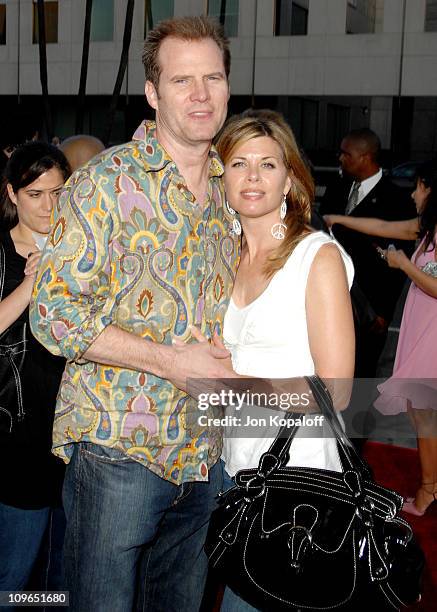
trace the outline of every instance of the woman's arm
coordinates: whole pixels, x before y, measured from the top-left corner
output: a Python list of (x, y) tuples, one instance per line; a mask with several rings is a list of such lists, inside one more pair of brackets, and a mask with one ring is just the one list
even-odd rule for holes
[(31, 296), (33, 285), (41, 254), (40, 252), (36, 252), (28, 258), (25, 269), (25, 277), (18, 287), (0, 302), (0, 333), (2, 333), (19, 318), (29, 304)]
[[(433, 298), (437, 298), (437, 279), (424, 272), (413, 263), (405, 254), (402, 250), (397, 250), (389, 248), (389, 249), (385, 251), (387, 264), (391, 267), (401, 269), (411, 280), (418, 287)], [(436, 247), (435, 258), (437, 261), (437, 249)]]
[(323, 378), (331, 388), (330, 381), (335, 388), (331, 390), (334, 396), (334, 402), (337, 409), (342, 409), (348, 404), (351, 385), (354, 373), (355, 339), (352, 310), (348, 284), (345, 267), (340, 253), (337, 247), (331, 243), (320, 248), (312, 264), (307, 284), (306, 299), (307, 324), (310, 349), (314, 361), (316, 374)]
[(376, 218), (368, 218), (364, 217), (360, 218), (343, 215), (333, 215), (324, 215), (324, 218), (329, 228), (335, 224), (339, 224), (356, 231), (374, 236), (406, 240), (413, 240), (417, 239), (419, 228), (419, 223), (417, 218), (401, 221), (387, 221)]

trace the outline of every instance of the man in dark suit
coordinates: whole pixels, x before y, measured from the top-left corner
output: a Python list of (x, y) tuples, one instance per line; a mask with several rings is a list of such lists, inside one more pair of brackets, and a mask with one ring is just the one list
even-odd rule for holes
[[(414, 246), (411, 242), (395, 241), (362, 234), (336, 224), (333, 228), (334, 235), (352, 257), (355, 268), (355, 278), (352, 293), (360, 296), (355, 300), (357, 309), (361, 311), (358, 322), (356, 316), (357, 346), (355, 376), (369, 379), (375, 376), (377, 363), (386, 339), (388, 327), (405, 279), (404, 275), (398, 270), (389, 268), (378, 252), (377, 248), (386, 249), (391, 242), (406, 252), (411, 253)], [(401, 220), (416, 217), (416, 211), (410, 198), (384, 175), (379, 164), (380, 140), (372, 130), (364, 128), (352, 131), (342, 139), (339, 158), (343, 175), (327, 188), (320, 207), (320, 214), (347, 214), (358, 217), (376, 217), (387, 220)]]

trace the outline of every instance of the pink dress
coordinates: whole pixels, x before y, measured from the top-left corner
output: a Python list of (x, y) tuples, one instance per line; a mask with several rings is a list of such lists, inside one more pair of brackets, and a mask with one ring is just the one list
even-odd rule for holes
[[(408, 407), (418, 409), (437, 408), (437, 299), (430, 296), (424, 292), (412, 282), (407, 297), (403, 314), (394, 368), (392, 377), (378, 387), (381, 394), (373, 405), (382, 413), (389, 415), (407, 411)], [(411, 259), (420, 268), (430, 261), (434, 261), (434, 249), (430, 245), (427, 252), (417, 255), (422, 246), (423, 240)]]

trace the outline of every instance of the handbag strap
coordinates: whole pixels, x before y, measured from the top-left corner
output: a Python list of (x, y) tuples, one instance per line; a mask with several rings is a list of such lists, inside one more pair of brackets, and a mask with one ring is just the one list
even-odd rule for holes
[(331, 396), (323, 381), (317, 375), (309, 377), (305, 377), (323, 414), (336, 437), (337, 441), (349, 464), (367, 478), (372, 478), (371, 472), (369, 467), (366, 463), (360, 456), (355, 447), (346, 434), (339, 420), (337, 412), (334, 407)]
[[(330, 427), (343, 454), (352, 469), (357, 470), (364, 478), (371, 478), (370, 469), (358, 454), (355, 448), (345, 433), (334, 408), (331, 396), (328, 390), (318, 375), (304, 377), (310, 388), (322, 414)], [(266, 454), (272, 455), (280, 460), (281, 465), (285, 465), (288, 461), (289, 455), (289, 449), (299, 427), (300, 426), (295, 424), (290, 427), (286, 423), (280, 429), (275, 439)], [(292, 420), (295, 422), (302, 417), (302, 413), (287, 413), (288, 420)]]
[(5, 254), (3, 245), (0, 241), (0, 301), (2, 300), (3, 292), (5, 277), (5, 270), (6, 266), (5, 259)]

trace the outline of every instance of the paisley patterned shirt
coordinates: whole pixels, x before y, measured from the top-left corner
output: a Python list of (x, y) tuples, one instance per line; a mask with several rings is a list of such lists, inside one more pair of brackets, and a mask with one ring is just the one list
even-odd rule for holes
[(151, 374), (85, 361), (82, 356), (105, 327), (112, 324), (152, 342), (171, 344), (172, 337), (189, 340), (189, 325), (197, 325), (206, 336), (216, 330), (220, 333), (232, 286), (239, 253), (237, 238), (230, 233), (232, 219), (225, 208), (222, 181), (223, 166), (215, 151), (211, 151), (207, 200), (205, 206), (199, 206), (173, 161), (157, 141), (155, 123), (147, 121), (139, 126), (132, 141), (105, 151), (69, 178), (54, 216), (54, 225), (42, 257), (31, 306), (31, 323), (34, 334), (45, 347), (55, 354), (64, 355), (68, 360), (58, 396), (53, 437), (54, 452), (68, 462), (75, 442), (88, 441), (120, 450), (162, 477), (176, 484), (187, 481), (208, 480), (208, 470), (219, 458), (221, 451), (221, 431), (199, 426), (191, 416), (197, 414), (197, 402), (165, 380)]

